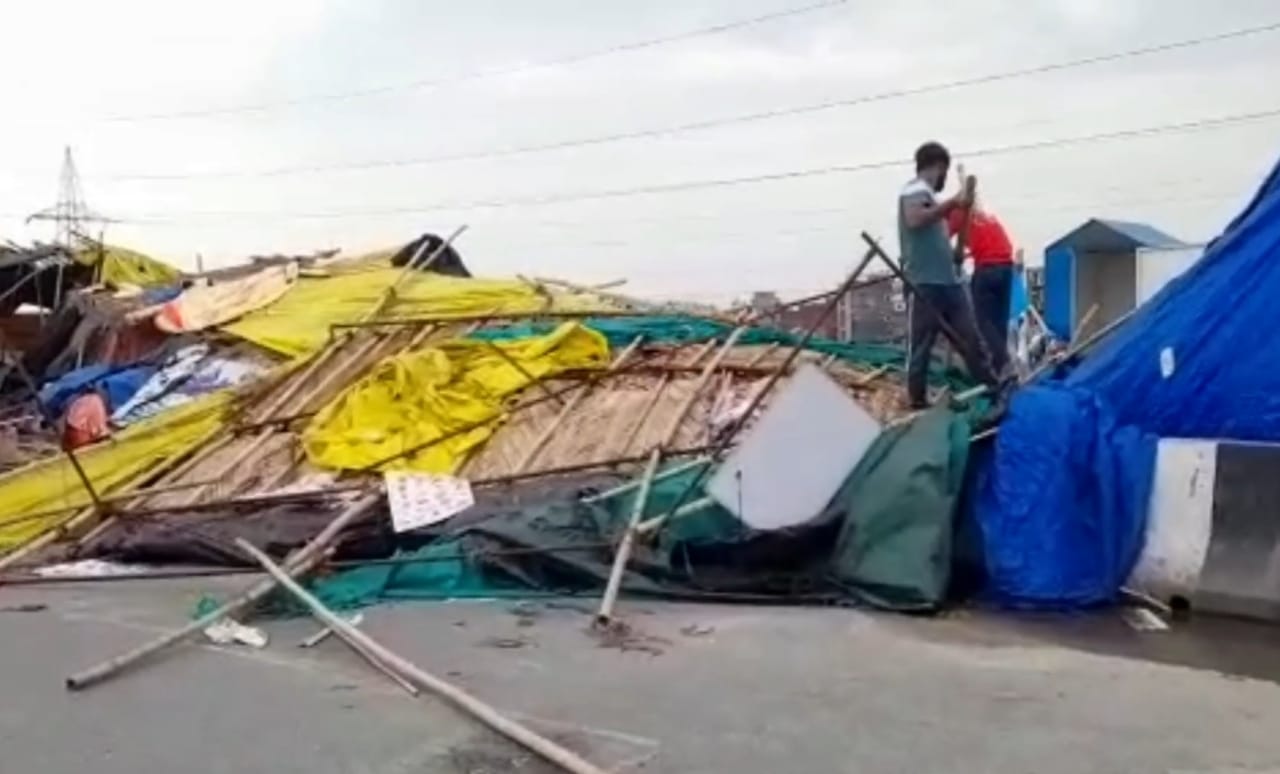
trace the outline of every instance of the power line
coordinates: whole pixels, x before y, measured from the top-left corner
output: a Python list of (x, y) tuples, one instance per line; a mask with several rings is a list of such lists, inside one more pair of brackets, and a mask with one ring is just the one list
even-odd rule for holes
[(965, 88), (1189, 48), (1280, 30), (1280, 21), (1267, 24), (1161, 44), (920, 86), (902, 88), (848, 98), (684, 123), (663, 127), (620, 132), (551, 142), (429, 156), (327, 164), (299, 165), (271, 169), (197, 173), (129, 173), (99, 176), (102, 180), (156, 182), (170, 180), (217, 179), (253, 177), (278, 177), (320, 173), (417, 166), (511, 157), (703, 131), (731, 125), (763, 121)]
[[(894, 158), (846, 165), (835, 165), (746, 176), (695, 180), (583, 192), (423, 205), (360, 210), (296, 213), (209, 212), (178, 214), (179, 217), (210, 218), (325, 219), (426, 213), (441, 211), (459, 211), (536, 206), (657, 194), (662, 194), (853, 173), (904, 166), (911, 162), (906, 158)], [(991, 157), (1102, 142), (1154, 137), (1172, 133), (1201, 131), (1231, 126), (1280, 116), (1280, 108), (1261, 111), (1061, 138), (958, 151), (955, 155), (967, 159)], [(134, 217), (130, 222), (141, 223), (171, 220), (173, 216), (161, 213)]]
[(512, 75), (529, 71), (573, 64), (622, 53), (628, 53), (702, 37), (725, 33), (843, 5), (848, 0), (824, 0), (813, 4), (693, 29), (670, 35), (636, 41), (516, 66), (474, 70), (450, 76), (419, 80), (397, 85), (387, 85), (343, 92), (316, 95), (234, 106), (158, 113), (104, 116), (100, 120), (106, 122), (135, 122), (186, 119), (264, 112), (324, 103), (357, 100), (401, 92), (428, 90), (472, 81)]
[[(1215, 191), (1189, 195), (1128, 197), (1121, 199), (1072, 200), (1047, 203), (1043, 206), (1029, 205), (1017, 205), (995, 210), (1006, 226), (1014, 226), (1006, 215), (1027, 213), (1031, 214), (1098, 210), (1110, 207), (1118, 207), (1225, 202), (1240, 197), (1242, 192)], [(674, 233), (664, 229), (658, 237), (653, 237), (643, 245), (657, 244), (664, 248), (708, 243), (745, 242), (770, 239), (804, 237), (841, 231), (852, 234), (857, 229), (846, 223), (830, 223), (823, 225), (767, 229), (761, 232), (746, 231), (739, 228), (728, 231), (693, 233)], [(521, 248), (533, 251), (572, 248), (600, 250), (643, 246), (633, 239), (568, 238), (520, 240)]]

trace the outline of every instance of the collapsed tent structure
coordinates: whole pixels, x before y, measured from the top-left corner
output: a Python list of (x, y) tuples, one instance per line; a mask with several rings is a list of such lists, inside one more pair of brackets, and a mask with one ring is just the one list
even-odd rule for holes
[[(308, 548), (357, 502), (366, 506), (330, 547), (336, 560), (377, 561), (318, 581), (321, 595), (339, 607), (395, 598), (592, 591), (619, 581), (609, 564), (627, 543), (621, 586), (633, 592), (690, 598), (785, 599), (867, 603), (902, 610), (933, 610), (961, 590), (1013, 607), (1081, 607), (1111, 602), (1128, 581), (1161, 573), (1170, 517), (1151, 506), (1165, 439), (1189, 438), (1276, 441), (1280, 434), (1265, 336), (1272, 307), (1253, 287), (1269, 278), (1280, 242), (1279, 170), (1195, 266), (1131, 315), (1060, 355), (1052, 371), (1015, 392), (991, 430), (985, 404), (960, 400), (912, 417), (901, 411), (900, 350), (884, 345), (839, 342), (762, 327), (754, 320), (643, 302), (561, 281), (474, 278), (448, 240), (424, 236), (401, 248), (361, 257), (274, 258), (206, 282), (132, 295), (83, 294), (74, 304), (98, 311), (78, 316), (45, 379), (41, 402), (84, 420), (73, 459), (52, 455), (0, 477), (0, 569), (87, 558), (149, 563), (247, 564), (239, 536), (279, 558)], [(773, 406), (771, 388), (812, 367), (877, 423), (876, 439), (852, 457), (823, 501), (781, 529), (753, 527), (746, 506), (706, 482), (730, 469), (724, 453), (744, 448)], [(798, 431), (769, 459), (793, 467), (826, 463), (813, 436)], [(1217, 561), (1206, 537), (1190, 560), (1195, 575)], [(933, 383), (956, 394), (966, 386), (939, 368)]]
[[(894, 347), (811, 338), (551, 280), (473, 278), (448, 241), (427, 235), (403, 248), (360, 257), (261, 261), (250, 270), (128, 294), (86, 291), (71, 304), (81, 311), (43, 375), (40, 404), (62, 417), (66, 448), (0, 477), (0, 567), (10, 572), (81, 559), (161, 564), (242, 565), (249, 560), (234, 542), (241, 536), (278, 558), (311, 543), (353, 500), (386, 490), (380, 504), (337, 536), (332, 559), (395, 561), (324, 580), (345, 605), (403, 596), (584, 591), (604, 586), (615, 547), (631, 521), (660, 519), (630, 565), (622, 586), (631, 591), (689, 597), (844, 600), (915, 610), (936, 608), (946, 597), (950, 578), (952, 521), (964, 480), (973, 415), (963, 404), (904, 421), (898, 375), (903, 354)], [(888, 430), (837, 473), (845, 485), (794, 527), (763, 531), (747, 527), (728, 504), (706, 495), (701, 479), (722, 461), (708, 455), (769, 410), (768, 390), (799, 368), (817, 368), (844, 400)], [(626, 485), (656, 453), (664, 463), (641, 501)], [(460, 489), (469, 500), (445, 518), (423, 516)], [(806, 439), (797, 436), (782, 453), (803, 459)], [(391, 490), (405, 482), (417, 494), (402, 503)], [(934, 385), (964, 387), (939, 367)]]

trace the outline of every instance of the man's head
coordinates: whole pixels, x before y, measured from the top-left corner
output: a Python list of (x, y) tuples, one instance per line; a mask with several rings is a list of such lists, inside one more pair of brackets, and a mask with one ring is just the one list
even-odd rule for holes
[(931, 185), (935, 191), (941, 192), (945, 187), (950, 164), (950, 154), (944, 146), (936, 142), (927, 142), (919, 147), (915, 153), (916, 170), (919, 177)]

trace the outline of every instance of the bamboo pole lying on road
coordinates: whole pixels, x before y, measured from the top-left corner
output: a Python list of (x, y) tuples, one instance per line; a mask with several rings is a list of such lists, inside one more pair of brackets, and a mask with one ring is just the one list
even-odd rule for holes
[(278, 566), (268, 557), (252, 545), (241, 539), (236, 542), (242, 550), (253, 556), (274, 579), (308, 608), (314, 616), (349, 642), (356, 643), (402, 676), (445, 699), (494, 730), (565, 770), (577, 774), (606, 774), (603, 770), (575, 753), (519, 723), (502, 715), (489, 705), (460, 688), (426, 671), (390, 650), (334, 613), (293, 579), (290, 572)]
[[(204, 616), (137, 648), (68, 677), (66, 683), (67, 690), (82, 690), (107, 679), (139, 661), (204, 629), (226, 616), (231, 615), (265, 597), (275, 589), (277, 584), (273, 578), (266, 578)], [(324, 558), (324, 552), (346, 527), (358, 520), (381, 501), (382, 495), (378, 492), (366, 495), (341, 513), (313, 539), (286, 560), (285, 565), (289, 573), (294, 576), (304, 574)]]

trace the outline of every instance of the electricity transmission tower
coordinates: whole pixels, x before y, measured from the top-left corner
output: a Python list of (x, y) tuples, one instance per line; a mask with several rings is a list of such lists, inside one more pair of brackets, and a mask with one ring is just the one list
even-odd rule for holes
[[(85, 202), (78, 173), (70, 146), (64, 148), (63, 162), (60, 174), (58, 197), (54, 205), (29, 215), (26, 221), (51, 221), (55, 226), (54, 244), (65, 253), (57, 265), (57, 278), (53, 309), (58, 308), (62, 296), (63, 274), (67, 261), (73, 260), (77, 249), (84, 242), (101, 245), (103, 234), (102, 227), (114, 221), (91, 210)], [(97, 241), (90, 234), (90, 228), (94, 225), (99, 225)]]
[(62, 168), (61, 167), (58, 197), (54, 205), (28, 216), (27, 221), (50, 221), (54, 223), (55, 232), (54, 243), (71, 253), (77, 247), (77, 240), (90, 239), (89, 227), (94, 224), (102, 225), (113, 221), (90, 210), (85, 202), (78, 173), (70, 147), (65, 147)]

